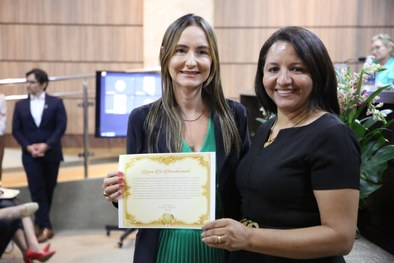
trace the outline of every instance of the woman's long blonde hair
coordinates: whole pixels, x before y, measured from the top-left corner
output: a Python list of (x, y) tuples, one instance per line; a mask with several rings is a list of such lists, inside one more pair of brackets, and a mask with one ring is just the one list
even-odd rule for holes
[(145, 122), (147, 133), (148, 152), (154, 152), (158, 149), (159, 137), (160, 134), (165, 134), (168, 152), (177, 152), (181, 151), (182, 143), (182, 136), (184, 128), (184, 124), (179, 106), (176, 101), (173, 86), (173, 81), (169, 72), (169, 62), (175, 51), (175, 48), (181, 35), (185, 28), (194, 25), (198, 26), (205, 32), (208, 42), (212, 59), (211, 71), (207, 80), (203, 83), (202, 94), (203, 101), (210, 111), (215, 112), (220, 123), (225, 152), (228, 155), (234, 149), (239, 153), (241, 146), (241, 139), (231, 110), (227, 104), (223, 93), (220, 75), (220, 69), (218, 51), (216, 39), (213, 29), (204, 19), (199, 16), (192, 14), (188, 14), (179, 18), (170, 25), (166, 31), (163, 38), (160, 53), (161, 74), (162, 82), (162, 98), (155, 102), (147, 116)]

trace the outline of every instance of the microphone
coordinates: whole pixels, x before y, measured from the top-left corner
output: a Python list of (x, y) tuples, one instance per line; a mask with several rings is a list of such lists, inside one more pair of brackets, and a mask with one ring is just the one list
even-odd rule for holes
[(352, 64), (363, 63), (367, 60), (367, 56), (361, 56), (359, 57), (355, 57), (349, 58), (339, 63)]

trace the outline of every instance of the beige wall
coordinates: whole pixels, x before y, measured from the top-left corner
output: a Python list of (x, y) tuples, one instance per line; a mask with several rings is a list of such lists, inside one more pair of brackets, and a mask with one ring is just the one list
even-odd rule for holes
[[(256, 63), (260, 47), (270, 34), (282, 26), (295, 25), (307, 27), (320, 36), (326, 45), (334, 62), (339, 62), (367, 55), (369, 51), (370, 39), (375, 33), (384, 32), (394, 36), (394, 25), (392, 18), (394, 11), (394, 0), (249, 0), (245, 1), (235, 0), (119, 0), (113, 1), (100, 0), (0, 0), (0, 79), (24, 77), (24, 73), (33, 67), (42, 67), (52, 76), (91, 74), (100, 69), (121, 70), (158, 66), (159, 48), (164, 31), (171, 22), (185, 13), (192, 12), (204, 17), (214, 25), (218, 38), (224, 88), (226, 97), (238, 99), (240, 94), (253, 92), (253, 85)], [(70, 122), (65, 134), (79, 136), (83, 133), (82, 109), (78, 106), (81, 102), (81, 92), (83, 80), (75, 80), (50, 83), (49, 92), (56, 93), (72, 92), (78, 94), (64, 98)], [(0, 85), (0, 92), (7, 94), (25, 94), (24, 85), (8, 86)], [(90, 100), (95, 101), (95, 78), (88, 78)], [(94, 107), (89, 107), (89, 133), (94, 134)], [(10, 100), (8, 104), (9, 117), (7, 133), (11, 131), (10, 124), (14, 102)], [(75, 140), (73, 144), (80, 144), (80, 140)], [(350, 64), (356, 68), (360, 64)]]
[[(118, 0), (114, 1), (100, 0), (1, 0), (0, 5), (0, 79), (7, 78), (21, 78), (29, 70), (34, 67), (39, 67), (47, 71), (50, 76), (62, 76), (86, 74), (94, 74), (96, 70), (104, 69), (109, 70), (122, 70), (134, 68), (139, 68), (143, 66), (143, 6), (141, 0)], [(54, 93), (64, 92), (77, 93), (71, 97), (64, 97), (65, 104), (69, 120), (66, 134), (83, 134), (82, 108), (78, 106), (82, 101), (81, 97), (83, 79), (70, 81), (51, 82), (47, 92)], [(26, 94), (24, 85), (0, 86), (0, 92), (7, 94)], [(95, 83), (94, 78), (88, 78), (89, 98), (94, 102), (95, 94)], [(8, 101), (8, 114), (7, 131), (10, 132), (14, 101)], [(94, 130), (94, 107), (89, 107), (89, 130), (92, 134)]]
[[(222, 77), (226, 95), (233, 98), (239, 98), (239, 94), (246, 93), (254, 93), (253, 83), (259, 51), (265, 40), (280, 27), (293, 25), (306, 27), (318, 35), (326, 45), (333, 62), (337, 63), (367, 55), (369, 51), (371, 37), (376, 33), (385, 32), (394, 37), (394, 25), (392, 17), (394, 10), (394, 1), (390, 0), (287, 0), (250, 0), (246, 1), (230, 0), (215, 0), (215, 7), (214, 22), (219, 44), (222, 66)], [(355, 69), (359, 68), (360, 64), (350, 64)]]
[(160, 47), (163, 35), (166, 29), (169, 25), (171, 23), (179, 17), (188, 13), (194, 13), (203, 17), (213, 24), (214, 6), (214, 0), (201, 0), (197, 1), (193, 0), (168, 0), (164, 1), (158, 0), (144, 0), (144, 43), (144, 66), (149, 68), (159, 66), (159, 59), (158, 61)]

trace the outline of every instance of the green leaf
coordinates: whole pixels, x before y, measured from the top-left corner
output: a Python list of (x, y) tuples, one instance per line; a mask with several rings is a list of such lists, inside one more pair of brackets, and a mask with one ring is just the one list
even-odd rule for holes
[(377, 190), (383, 185), (381, 184), (372, 183), (366, 180), (360, 179), (360, 199), (367, 198), (368, 198), (370, 194), (371, 194)]
[(386, 145), (382, 147), (374, 154), (374, 159), (376, 159), (376, 163), (383, 163), (387, 164), (387, 162), (394, 159), (394, 145)]
[(353, 123), (353, 126), (351, 128), (355, 134), (359, 139), (363, 138), (365, 134), (366, 134), (368, 130), (357, 120)]

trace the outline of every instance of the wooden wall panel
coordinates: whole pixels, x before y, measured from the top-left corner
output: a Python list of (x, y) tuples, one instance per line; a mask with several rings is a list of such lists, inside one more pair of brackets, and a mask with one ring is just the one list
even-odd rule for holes
[[(0, 79), (11, 78), (23, 78), (26, 72), (34, 67), (42, 68), (51, 76), (95, 75), (96, 70), (123, 70), (139, 68), (143, 68), (143, 0), (118, 0), (114, 1), (100, 0), (1, 0), (0, 5)], [(63, 97), (69, 120), (66, 135), (81, 135), (83, 131), (82, 108), (78, 106), (82, 101), (82, 89), (83, 79), (59, 81), (51, 82), (47, 92)], [(10, 86), (0, 85), (0, 92), (9, 95), (15, 95), (26, 94), (26, 89), (24, 85), (18, 85)], [(95, 77), (90, 77), (87, 81), (89, 89), (89, 100), (93, 102), (95, 98)], [(7, 133), (11, 132), (11, 123), (13, 108), (16, 101), (8, 101), (7, 106), (8, 112)], [(89, 107), (89, 133), (94, 134), (94, 107)]]
[(345, 1), (341, 0), (273, 0), (250, 0), (246, 1), (232, 0), (215, 0), (215, 27), (247, 27), (245, 28), (255, 27), (259, 28), (266, 27), (276, 27), (294, 25), (334, 26), (337, 25), (355, 25), (357, 15), (356, 10), (357, 0), (349, 0)]
[[(260, 29), (253, 28), (249, 29), (216, 29), (218, 42), (219, 42), (219, 50), (222, 63), (256, 63), (258, 58), (259, 52), (263, 44), (276, 29), (270, 28), (266, 28)], [(353, 29), (349, 28), (339, 28), (335, 30), (324, 28), (307, 28), (320, 37), (326, 46), (333, 61), (341, 62), (359, 55), (365, 55), (365, 50), (359, 54), (355, 54), (357, 53), (354, 47), (358, 45), (355, 42), (355, 33)], [(341, 49), (337, 48), (340, 36), (348, 36), (346, 37), (342, 37), (340, 43)], [(242, 47), (245, 52), (240, 52), (238, 47)]]
[[(238, 83), (251, 83), (247, 77), (255, 74), (259, 50), (266, 39), (275, 31), (281, 27), (294, 25), (307, 28), (318, 35), (326, 46), (333, 62), (338, 63), (348, 61), (353, 70), (358, 70), (363, 64), (357, 62), (358, 58), (370, 54), (370, 40), (373, 35), (383, 32), (389, 34), (394, 38), (394, 24), (392, 17), (394, 10), (394, 1), (388, 0), (350, 0), (346, 1), (338, 0), (327, 1), (323, 0), (251, 0), (247, 1), (227, 0), (215, 0), (215, 19), (214, 23), (218, 40), (221, 62), (225, 64), (225, 69), (222, 74), (226, 96), (233, 97), (243, 93), (249, 94), (251, 90)], [(238, 69), (243, 74), (235, 74)], [(250, 69), (254, 72), (245, 72)]]
[(254, 83), (255, 79), (256, 67), (254, 64), (222, 64), (221, 67), (222, 83), (225, 94), (227, 98), (230, 98), (235, 100), (239, 100), (239, 96), (242, 92), (242, 94), (254, 94)]
[[(34, 67), (42, 68), (47, 71), (50, 76), (68, 76), (63, 73), (67, 72), (72, 75), (78, 75), (93, 74), (97, 70), (129, 70), (143, 67), (141, 62), (126, 62), (122, 63), (118, 62), (91, 62), (93, 63), (85, 62), (78, 63), (70, 62), (63, 62), (59, 63), (55, 61), (54, 62), (48, 61), (0, 61), (0, 70), (1, 78), (24, 78), (27, 71)], [(0, 90), (3, 89), (3, 85), (0, 85)], [(68, 84), (63, 84), (66, 86)]]
[(0, 0), (0, 22), (5, 23), (28, 23), (51, 24), (89, 24), (135, 25), (142, 26), (143, 16), (142, 10), (143, 6), (143, 0), (117, 0), (113, 1), (105, 0), (19, 0)]
[(259, 52), (261, 47), (264, 42), (276, 29), (264, 28), (265, 29), (249, 28), (251, 29), (235, 28), (231, 29), (225, 28), (216, 28), (216, 33), (219, 49), (219, 54), (221, 62), (226, 63), (256, 63), (257, 61)]
[(82, 62), (87, 61), (129, 62), (134, 61), (142, 62), (143, 58), (142, 45), (143, 41), (142, 36), (142, 27), (124, 26), (119, 27), (99, 26), (70, 26), (48, 25), (0, 25), (0, 30), (2, 38), (2, 45), (0, 51), (0, 60), (10, 60), (17, 61), (21, 60), (69, 62), (70, 61)]
[(394, 24), (393, 15), (394, 5), (394, 1), (390, 0), (358, 0), (357, 3), (357, 26), (361, 26), (366, 28), (375, 27), (393, 28)]

